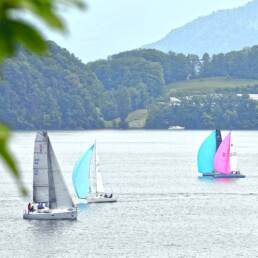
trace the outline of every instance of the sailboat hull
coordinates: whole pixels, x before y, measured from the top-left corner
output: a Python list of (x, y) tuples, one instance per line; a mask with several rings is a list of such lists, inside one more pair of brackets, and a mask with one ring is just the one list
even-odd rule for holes
[(214, 174), (214, 176), (212, 177), (217, 178), (244, 178), (247, 176), (240, 174)]
[(212, 177), (216, 175), (216, 173), (203, 173), (202, 176), (205, 177)]
[(211, 173), (203, 173), (202, 176), (205, 177), (221, 178), (244, 178), (247, 176), (240, 174), (220, 174), (218, 173), (215, 172)]
[(59, 210), (55, 209), (57, 210), (50, 210), (47, 212), (37, 212), (39, 211), (31, 212), (24, 212), (23, 217), (23, 219), (34, 220), (76, 220), (77, 218), (77, 210)]
[(112, 203), (117, 202), (117, 199), (116, 198), (112, 198), (98, 197), (90, 197), (86, 198), (87, 202), (90, 203)]

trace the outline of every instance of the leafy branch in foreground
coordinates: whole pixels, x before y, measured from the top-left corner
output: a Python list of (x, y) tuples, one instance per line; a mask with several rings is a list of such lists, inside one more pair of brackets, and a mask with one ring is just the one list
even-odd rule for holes
[(1, 0), (0, 5), (0, 61), (3, 61), (4, 58), (15, 54), (18, 43), (34, 53), (43, 53), (47, 50), (47, 46), (45, 38), (35, 26), (28, 21), (19, 17), (24, 17), (24, 15), (28, 13), (34, 16), (39, 20), (46, 24), (49, 27), (61, 31), (65, 31), (65, 25), (57, 10), (59, 5), (72, 5), (81, 8), (85, 8), (84, 2), (80, 0), (6, 0)]
[[(47, 52), (47, 45), (46, 40), (39, 30), (33, 24), (22, 17), (29, 13), (45, 24), (50, 28), (65, 32), (65, 26), (63, 21), (58, 12), (58, 7), (61, 5), (69, 6), (69, 5), (83, 9), (85, 6), (83, 0), (0, 0), (0, 63), (3, 63), (5, 58), (9, 57), (15, 54), (17, 50), (17, 46), (20, 45), (32, 52), (37, 54), (41, 54)], [(22, 182), (21, 176), (13, 157), (8, 149), (9, 130), (5, 125), (0, 123), (0, 156), (4, 161), (17, 181), (22, 194), (26, 196), (27, 192)]]
[(8, 148), (8, 142), (10, 134), (9, 130), (5, 125), (1, 124), (0, 125), (0, 154), (2, 157), (6, 165), (10, 170), (12, 174), (15, 178), (23, 195), (27, 195), (27, 191), (23, 184), (21, 180), (21, 176), (18, 169), (15, 161)]

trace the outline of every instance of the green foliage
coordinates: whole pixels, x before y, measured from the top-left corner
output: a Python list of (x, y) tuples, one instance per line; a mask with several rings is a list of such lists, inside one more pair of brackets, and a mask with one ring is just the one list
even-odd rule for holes
[(122, 121), (126, 121), (125, 120), (128, 114), (131, 110), (131, 101), (129, 93), (127, 89), (126, 88), (122, 88), (117, 91), (117, 101), (119, 109), (118, 111), (119, 113), (119, 117), (120, 117)]
[(87, 64), (90, 70), (91, 69), (102, 83), (107, 90), (116, 90), (122, 87), (131, 88), (136, 87), (140, 84), (145, 85), (146, 89), (151, 96), (157, 96), (160, 94), (165, 83), (163, 75), (163, 71), (162, 67), (159, 63), (155, 62), (151, 62), (139, 57), (130, 56), (120, 57), (115, 56), (104, 62), (103, 60)]
[(65, 50), (60, 48), (56, 44), (49, 42), (49, 54), (44, 57), (40, 57), (30, 54), (25, 49), (20, 49), (16, 57), (6, 61), (3, 69), (4, 73), (4, 80), (0, 85), (0, 120), (6, 122), (11, 128), (18, 129), (76, 129), (99, 128), (103, 126), (101, 118), (98, 112), (98, 108), (102, 98), (103, 87), (94, 74), (84, 65), (77, 59)]
[(180, 104), (174, 105), (166, 105), (158, 106), (156, 105), (151, 108), (149, 112), (149, 118), (146, 127), (149, 128), (167, 128), (171, 126), (182, 126), (188, 129), (212, 129), (216, 128), (227, 129), (258, 129), (258, 116), (257, 118), (258, 110), (257, 103), (249, 99), (248, 95), (240, 96), (225, 94), (226, 95), (218, 94), (211, 95), (186, 97), (181, 98)]
[(229, 77), (245, 79), (258, 79), (258, 46), (255, 46), (251, 48), (246, 48), (240, 51), (233, 51), (226, 54), (222, 54), (214, 55), (210, 58), (206, 53), (203, 57), (203, 62), (201, 67), (199, 76), (202, 77), (228, 76)]
[(21, 176), (18, 169), (15, 161), (8, 148), (9, 133), (9, 129), (5, 126), (6, 125), (0, 124), (0, 153), (2, 157), (2, 158), (6, 165), (10, 170), (12, 174), (15, 178), (20, 188), (20, 190), (25, 196), (27, 193), (26, 189), (24, 186), (21, 180)]

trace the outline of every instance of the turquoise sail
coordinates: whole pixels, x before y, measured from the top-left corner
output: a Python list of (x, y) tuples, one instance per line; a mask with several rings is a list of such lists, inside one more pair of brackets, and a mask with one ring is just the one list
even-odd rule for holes
[(198, 171), (201, 173), (212, 173), (214, 170), (214, 160), (216, 152), (216, 148), (217, 144), (216, 139), (216, 131), (214, 131), (208, 136), (202, 144), (198, 152)]
[(91, 160), (94, 149), (94, 143), (83, 155), (76, 163), (74, 167), (73, 172), (72, 179), (74, 188), (78, 198), (84, 198), (89, 194), (90, 190), (90, 168)]

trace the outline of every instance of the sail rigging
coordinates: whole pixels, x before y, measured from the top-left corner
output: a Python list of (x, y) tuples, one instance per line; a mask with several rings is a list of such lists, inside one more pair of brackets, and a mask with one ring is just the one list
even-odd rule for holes
[(216, 132), (216, 149), (217, 151), (219, 147), (222, 142), (222, 140), (221, 131), (217, 129)]

